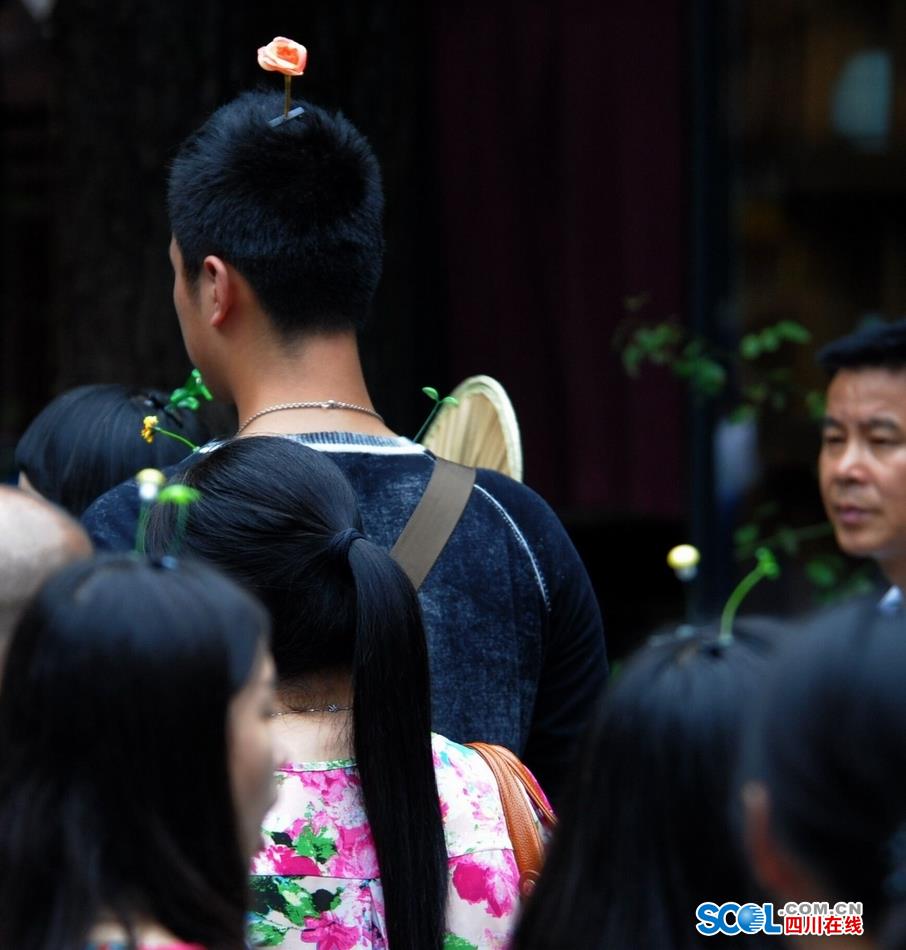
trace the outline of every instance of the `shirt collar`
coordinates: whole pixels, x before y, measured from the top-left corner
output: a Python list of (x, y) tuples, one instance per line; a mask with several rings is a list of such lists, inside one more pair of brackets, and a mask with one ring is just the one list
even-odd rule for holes
[(889, 615), (897, 613), (901, 611), (903, 607), (903, 594), (899, 587), (894, 585), (887, 591), (878, 604), (878, 609), (884, 614)]

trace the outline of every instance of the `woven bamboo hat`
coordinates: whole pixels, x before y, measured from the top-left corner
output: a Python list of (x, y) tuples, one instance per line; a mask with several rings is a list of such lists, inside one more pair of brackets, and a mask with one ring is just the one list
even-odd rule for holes
[(450, 393), (458, 400), (458, 405), (443, 405), (425, 433), (421, 442), (437, 456), (465, 465), (494, 469), (521, 482), (523, 473), (523, 458), (519, 428), (511, 401), (501, 384), (490, 376), (478, 375), (466, 379)]

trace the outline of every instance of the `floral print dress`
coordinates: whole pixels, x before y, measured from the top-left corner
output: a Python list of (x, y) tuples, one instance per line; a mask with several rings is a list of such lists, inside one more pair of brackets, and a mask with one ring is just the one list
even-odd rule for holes
[[(254, 946), (328, 950), (380, 949), (388, 947), (377, 858), (365, 812), (359, 776), (352, 760), (287, 765), (278, 773), (279, 799), (265, 820), (263, 831), (264, 848), (252, 862), (253, 914), (250, 928)], [(449, 878), (445, 950), (487, 950), (506, 947), (518, 909), (518, 872), (506, 828), (496, 779), (479, 755), (472, 750), (434, 734), (432, 744), (448, 854)]]

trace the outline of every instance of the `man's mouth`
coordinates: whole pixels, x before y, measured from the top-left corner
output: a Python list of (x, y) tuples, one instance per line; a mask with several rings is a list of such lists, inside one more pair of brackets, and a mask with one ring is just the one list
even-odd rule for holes
[(873, 515), (873, 511), (868, 508), (852, 505), (844, 505), (834, 505), (835, 519), (838, 523), (847, 526), (858, 526), (864, 523)]

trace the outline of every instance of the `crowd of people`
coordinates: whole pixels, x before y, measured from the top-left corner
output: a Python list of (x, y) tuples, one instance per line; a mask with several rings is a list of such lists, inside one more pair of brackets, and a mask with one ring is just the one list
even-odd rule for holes
[[(365, 138), (341, 115), (263, 92), (243, 94), (220, 109), (179, 148), (168, 189), (174, 304), (188, 355), (216, 396), (237, 407), (238, 430), (216, 437), (160, 390), (93, 385), (60, 396), (33, 422), (16, 451), (21, 487), (0, 490), (0, 947), (21, 950), (239, 950), (246, 947), (394, 948), (407, 950), (692, 948), (739, 934), (761, 947), (795, 936), (807, 946), (832, 937), (841, 945), (906, 948), (906, 806), (895, 773), (906, 746), (906, 654), (900, 589), (906, 582), (906, 321), (861, 332), (828, 346), (819, 357), (830, 379), (819, 466), (822, 496), (842, 550), (875, 559), (893, 587), (876, 602), (858, 602), (794, 626), (744, 617), (727, 630), (686, 628), (653, 636), (609, 683), (603, 624), (587, 573), (557, 516), (531, 489), (491, 470), (469, 471), (458, 507), (435, 485), (445, 469), (429, 451), (391, 431), (371, 403), (356, 344), (381, 273), (383, 197), (378, 164)], [(519, 867), (521, 838), (499, 778), (472, 742), (504, 745), (525, 762), (560, 815), (556, 830), (545, 824), (546, 807), (521, 804), (548, 851), (537, 885)], [(180, 504), (151, 504), (132, 476), (150, 467), (162, 469)], [(421, 569), (413, 572), (390, 551), (417, 523)]]

